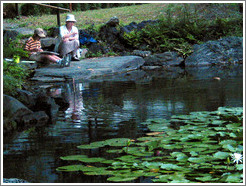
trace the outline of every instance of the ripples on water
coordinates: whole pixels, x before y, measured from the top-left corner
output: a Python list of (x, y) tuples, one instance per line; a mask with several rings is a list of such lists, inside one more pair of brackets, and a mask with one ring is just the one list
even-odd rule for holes
[[(206, 110), (209, 111), (216, 110), (221, 106), (243, 106), (243, 77), (238, 75), (218, 81), (212, 80), (211, 78), (203, 79), (181, 79), (157, 79), (146, 83), (126, 82), (99, 82), (89, 83), (79, 81), (60, 84), (50, 89), (50, 93), (54, 96), (64, 96), (68, 98), (69, 102), (69, 107), (64, 111), (59, 111), (57, 121), (44, 127), (34, 128), (21, 132), (10, 138), (4, 138), (4, 178), (14, 177), (24, 179), (30, 182), (57, 183), (67, 183), (72, 182), (77, 183), (106, 182), (106, 178), (102, 176), (85, 176), (81, 173), (62, 173), (54, 170), (60, 166), (67, 164), (58, 157), (69, 155), (82, 153), (76, 146), (86, 143), (118, 137), (136, 138), (145, 134), (148, 130), (145, 126), (139, 124), (149, 118), (165, 118), (169, 119), (173, 114), (188, 114), (189, 112)], [(100, 150), (92, 150), (87, 154), (90, 156), (102, 156)], [(135, 182), (148, 182), (147, 179), (140, 178)]]

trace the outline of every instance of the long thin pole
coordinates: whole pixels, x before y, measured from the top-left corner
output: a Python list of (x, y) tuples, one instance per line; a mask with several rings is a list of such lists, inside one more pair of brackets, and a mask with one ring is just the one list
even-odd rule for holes
[(69, 7), (71, 13), (72, 11), (72, 3), (69, 3)]
[(16, 17), (19, 17), (19, 12), (18, 3), (15, 3), (16, 15)]
[(57, 11), (57, 23), (59, 27), (61, 26), (60, 21), (60, 12), (58, 8)]

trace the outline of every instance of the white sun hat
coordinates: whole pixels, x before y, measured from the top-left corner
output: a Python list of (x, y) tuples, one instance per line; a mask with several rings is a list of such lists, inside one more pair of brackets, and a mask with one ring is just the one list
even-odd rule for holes
[(66, 18), (66, 22), (70, 21), (73, 22), (77, 22), (75, 19), (74, 15), (70, 14), (68, 14)]

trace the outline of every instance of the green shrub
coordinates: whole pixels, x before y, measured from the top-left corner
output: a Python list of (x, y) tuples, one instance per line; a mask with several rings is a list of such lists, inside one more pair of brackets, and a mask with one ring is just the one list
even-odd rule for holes
[(21, 87), (24, 83), (27, 76), (28, 76), (29, 72), (25, 67), (18, 63), (16, 63), (12, 61), (8, 61), (4, 60), (3, 63), (3, 90), (4, 94), (13, 95), (15, 95), (15, 92), (16, 88), (21, 88)]
[(21, 36), (17, 36), (19, 37), (15, 40), (5, 41), (3, 43), (3, 57), (6, 58), (12, 58), (17, 55), (18, 56), (20, 56), (22, 58), (27, 58), (28, 56), (28, 52), (24, 50), (24, 42), (23, 44), (19, 38), (23, 37)]
[(243, 21), (242, 16), (236, 16), (232, 18), (226, 18), (206, 19), (198, 13), (197, 9), (198, 7), (193, 4), (169, 4), (164, 12), (166, 12), (165, 16), (160, 17), (160, 22), (154, 25), (147, 26), (140, 31), (134, 30), (132, 32), (124, 34), (124, 38), (127, 44), (134, 49), (139, 49), (140, 46), (146, 46), (145, 50), (150, 50), (155, 53), (158, 52), (172, 51), (175, 50), (179, 52), (184, 57), (186, 57), (192, 53), (192, 45), (201, 43), (210, 40), (215, 40), (227, 36), (243, 36)]
[[(26, 78), (29, 74), (29, 72), (25, 67), (20, 64), (13, 61), (8, 61), (4, 60), (3, 63), (3, 90), (4, 94), (13, 95), (15, 95), (15, 89), (17, 88), (21, 88)], [(28, 57), (28, 53), (23, 48), (24, 43), (21, 43), (20, 38), (23, 36), (18, 36), (17, 40), (4, 41), (3, 46), (3, 57), (6, 58), (11, 58), (15, 59), (17, 57), (24, 58)]]

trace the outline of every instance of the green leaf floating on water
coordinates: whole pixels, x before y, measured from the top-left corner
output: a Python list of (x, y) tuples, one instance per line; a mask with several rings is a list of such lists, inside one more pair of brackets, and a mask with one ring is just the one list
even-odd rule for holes
[(124, 176), (126, 177), (122, 176), (112, 176), (114, 177), (110, 177), (106, 180), (108, 181), (115, 182), (125, 182), (134, 180), (138, 178), (139, 177)]
[(95, 167), (90, 167), (92, 168), (88, 170), (84, 170), (83, 173), (87, 175), (111, 175), (115, 173), (113, 171), (105, 170), (107, 168), (97, 167), (99, 168)]
[(174, 157), (176, 157), (176, 160), (179, 161), (186, 162), (188, 158), (188, 156), (181, 152), (174, 152), (170, 154)]
[(129, 154), (136, 156), (150, 156), (154, 153), (153, 152), (149, 152), (145, 150), (147, 148), (143, 147), (125, 147), (123, 148), (126, 153)]
[(217, 180), (213, 178), (210, 174), (207, 174), (202, 177), (198, 177), (195, 179), (203, 182), (209, 182), (213, 180)]
[(224, 140), (222, 141), (218, 144), (223, 145), (227, 145), (228, 144), (233, 146), (237, 145), (237, 141), (233, 140)]
[(110, 139), (103, 141), (93, 142), (89, 144), (77, 146), (78, 148), (83, 149), (91, 149), (98, 148), (106, 146), (126, 146), (128, 141), (131, 139), (125, 138), (112, 138), (114, 139)]
[(169, 170), (183, 170), (184, 168), (183, 167), (172, 164), (162, 164), (160, 168), (162, 169)]
[(138, 161), (136, 156), (128, 155), (124, 155), (126, 156), (122, 156), (120, 157), (116, 159), (118, 159), (125, 162), (138, 162), (139, 160)]
[(110, 149), (105, 152), (109, 153), (122, 153), (124, 151), (121, 149)]
[(182, 173), (176, 172), (173, 174), (169, 174), (165, 175), (157, 176), (157, 179), (153, 179), (153, 182), (166, 183), (189, 183), (190, 181), (186, 179), (184, 174)]
[(102, 147), (103, 147), (107, 144), (103, 141), (99, 141), (97, 142), (93, 142), (89, 144), (77, 146), (78, 148), (83, 149), (92, 149)]
[[(128, 141), (131, 139), (128, 138), (115, 138), (111, 139), (105, 140), (105, 143), (110, 146), (116, 146), (114, 147), (121, 146), (126, 146)], [(132, 142), (131, 143), (132, 145)]]
[(67, 165), (69, 166), (65, 166), (59, 167), (55, 170), (60, 171), (69, 171), (67, 172), (72, 171), (82, 171), (85, 166), (81, 165)]
[(63, 160), (80, 160), (82, 158), (87, 158), (87, 156), (85, 155), (70, 155), (72, 156), (59, 157)]
[(197, 133), (199, 134), (191, 134), (184, 137), (179, 140), (183, 141), (196, 140), (202, 140), (204, 137), (204, 135), (202, 134)]
[(237, 164), (236, 167), (237, 170), (243, 170), (243, 164)]
[(213, 157), (217, 158), (218, 159), (225, 159), (231, 154), (227, 152), (223, 152), (219, 151), (220, 152), (215, 153)]
[(227, 176), (229, 177), (226, 178), (226, 182), (231, 183), (239, 183), (241, 179), (243, 174), (238, 173), (234, 173)]
[(191, 157), (187, 159), (189, 160), (188, 161), (192, 162), (193, 163), (202, 163), (206, 161), (204, 158), (196, 157)]
[(96, 157), (90, 157), (90, 158), (85, 155), (73, 155), (69, 156), (61, 157), (62, 160), (77, 160), (83, 162), (89, 163), (94, 162), (101, 162), (106, 160), (104, 158)]

